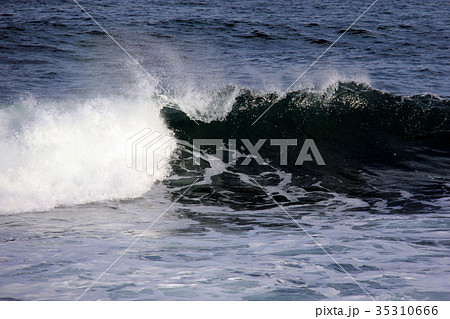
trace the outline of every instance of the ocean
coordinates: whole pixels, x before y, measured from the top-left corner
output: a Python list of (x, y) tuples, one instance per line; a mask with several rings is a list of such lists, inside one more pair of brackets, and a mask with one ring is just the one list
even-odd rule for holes
[(184, 0), (30, 1), (2, 1), (0, 21), (0, 300), (450, 300), (450, 172), (449, 1), (336, 1)]

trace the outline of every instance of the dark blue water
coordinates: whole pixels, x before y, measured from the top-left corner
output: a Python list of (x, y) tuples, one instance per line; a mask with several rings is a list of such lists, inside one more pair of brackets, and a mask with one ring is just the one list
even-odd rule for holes
[[(152, 74), (158, 77), (167, 88), (175, 92), (183, 89), (179, 86), (188, 85), (194, 88), (230, 83), (271, 90), (285, 89), (370, 5), (371, 1), (352, 1), (131, 1), (90, 1), (82, 4), (114, 38)], [(29, 92), (45, 97), (64, 97), (68, 95), (85, 94), (114, 93), (124, 91), (134, 79), (134, 69), (127, 56), (72, 1), (7, 1), (2, 4), (1, 12), (0, 65), (2, 101), (11, 101)], [(372, 86), (388, 92), (406, 95), (428, 93), (448, 97), (449, 50), (448, 9), (448, 1), (405, 1), (399, 2), (379, 1), (320, 61), (301, 82), (326, 83), (330, 77), (359, 77), (369, 79)]]
[[(74, 1), (3, 1), (0, 11), (0, 299), (76, 299), (174, 200), (178, 202), (86, 293), (82, 299), (145, 300), (359, 300), (372, 298), (379, 300), (449, 300), (449, 250), (450, 169), (449, 12), (448, 1), (378, 1), (284, 96), (280, 95), (373, 3), (369, 1), (119, 1), (83, 1), (79, 2), (122, 47), (123, 51)], [(271, 165), (233, 166), (204, 156), (201, 167), (192, 164), (194, 138), (231, 140), (287, 138), (314, 139), (327, 165), (309, 165), (279, 164), (279, 154), (264, 145), (260, 153)], [(151, 176), (126, 167), (126, 140), (146, 127), (174, 138), (172, 158), (167, 168)], [(336, 265), (254, 181), (263, 186), (343, 267)], [(274, 102), (273, 107), (253, 126), (253, 122)]]

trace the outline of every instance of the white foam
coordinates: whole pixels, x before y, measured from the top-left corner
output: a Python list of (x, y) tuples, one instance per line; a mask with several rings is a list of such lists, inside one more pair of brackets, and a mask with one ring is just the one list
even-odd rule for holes
[(230, 86), (225, 86), (220, 89), (201, 90), (190, 87), (182, 92), (179, 93), (177, 100), (181, 109), (189, 116), (194, 119), (209, 123), (212, 121), (223, 120), (231, 110), (236, 98), (239, 94), (239, 90), (237, 87), (229, 85)]
[(370, 78), (367, 73), (361, 72), (354, 72), (352, 73), (340, 72), (336, 70), (329, 70), (326, 74), (326, 76), (320, 79), (319, 83), (317, 85), (320, 91), (332, 91), (336, 89), (339, 83), (348, 82), (355, 82), (359, 84), (365, 84), (371, 86), (371, 82)]
[(149, 190), (155, 181), (164, 177), (168, 171), (159, 171), (152, 176), (134, 170), (126, 166), (126, 139), (146, 127), (166, 135), (172, 134), (160, 117), (157, 103), (148, 98), (124, 98), (112, 97), (81, 101), (66, 100), (61, 102), (42, 102), (29, 98), (0, 111), (0, 200), (0, 213), (48, 210), (57, 206), (81, 204), (96, 201), (137, 197)]

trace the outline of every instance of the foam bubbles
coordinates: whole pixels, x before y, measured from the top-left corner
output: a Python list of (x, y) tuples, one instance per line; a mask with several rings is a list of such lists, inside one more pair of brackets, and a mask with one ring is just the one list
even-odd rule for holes
[(166, 135), (172, 135), (159, 116), (159, 106), (150, 99), (113, 97), (80, 101), (67, 100), (60, 102), (50, 102), (36, 101), (31, 98), (27, 99), (0, 111), (0, 151), (2, 155), (0, 161), (0, 213), (47, 210), (62, 205), (74, 205), (97, 201), (137, 197), (149, 190), (155, 181), (164, 177), (168, 171), (159, 171), (152, 176), (134, 170), (126, 166), (126, 139), (146, 127)]

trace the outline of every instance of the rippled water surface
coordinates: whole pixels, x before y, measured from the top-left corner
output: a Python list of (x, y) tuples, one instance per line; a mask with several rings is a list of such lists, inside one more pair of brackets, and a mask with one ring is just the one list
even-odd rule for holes
[[(6, 1), (0, 8), (0, 300), (74, 300), (82, 295), (82, 300), (369, 300), (450, 300), (450, 218), (450, 155), (449, 26), (448, 1), (378, 1), (348, 32), (344, 32), (372, 2), (360, 0), (344, 1), (142, 1), (78, 1), (136, 61), (132, 61), (73, 1), (43, 0), (39, 1)], [(218, 161), (204, 153), (200, 165), (193, 165), (193, 139), (221, 139), (229, 149), (231, 140), (296, 139), (300, 143), (291, 149), (284, 166), (276, 149), (267, 142), (259, 151), (268, 165), (241, 165), (247, 151), (239, 148), (238, 165)], [(169, 165), (151, 176), (126, 166), (126, 140), (145, 127), (173, 138)], [(294, 163), (304, 139), (314, 139), (327, 165), (310, 162), (300, 167)], [(282, 93), (343, 33), (343, 37), (282, 97)], [(254, 121), (274, 102), (273, 108), (254, 125)], [(123, 252), (127, 251), (102, 277), (98, 278)]]

